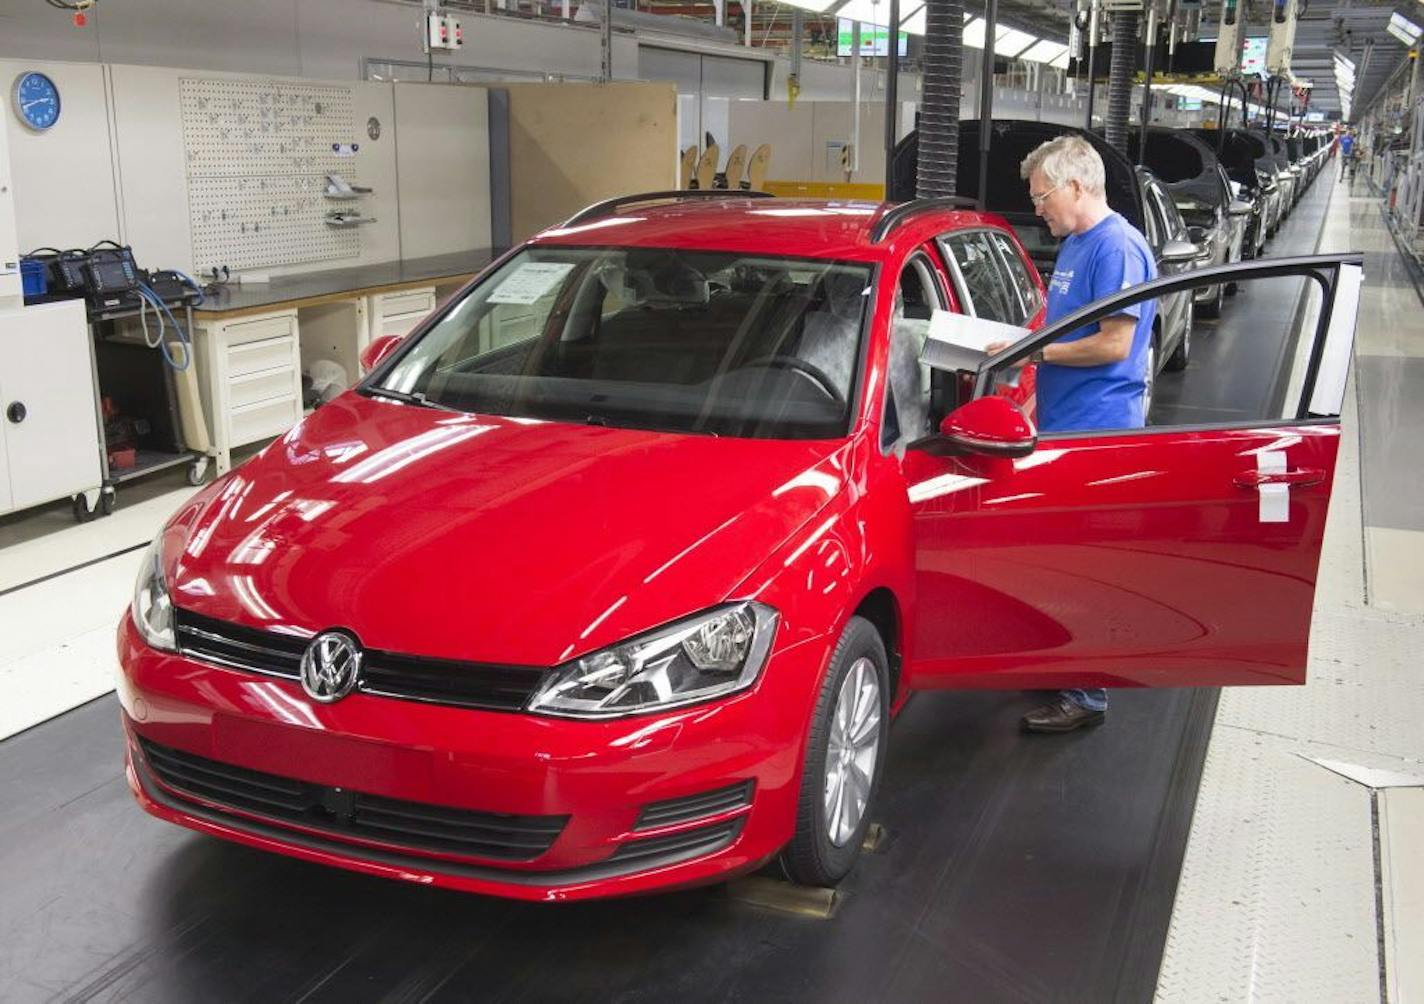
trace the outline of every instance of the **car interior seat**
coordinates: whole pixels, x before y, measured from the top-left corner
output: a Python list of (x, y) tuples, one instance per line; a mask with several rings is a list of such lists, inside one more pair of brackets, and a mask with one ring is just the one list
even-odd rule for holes
[(856, 354), (867, 285), (862, 276), (832, 270), (824, 275), (819, 284), (819, 309), (809, 311), (803, 316), (802, 330), (794, 355), (820, 370), (839, 387), (849, 388), (856, 362)]

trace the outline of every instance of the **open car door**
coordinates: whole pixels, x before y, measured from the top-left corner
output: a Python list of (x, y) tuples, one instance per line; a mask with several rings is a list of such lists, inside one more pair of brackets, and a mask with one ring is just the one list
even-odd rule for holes
[[(1025, 337), (979, 367), (972, 400), (945, 419), (941, 435), (911, 445), (903, 467), (914, 524), (917, 566), (916, 610), (907, 669), (912, 686), (1016, 688), (1303, 683), (1313, 598), (1340, 434), (1340, 414), (1352, 348), (1362, 269), (1359, 253), (1239, 263), (1165, 277), (1115, 294)], [(1030, 353), (1073, 330), (1139, 302), (1217, 279), (1234, 282), (1260, 306), (1251, 325), (1214, 330), (1222, 373), (1194, 361), (1166, 417), (1150, 414), (1147, 428), (1053, 434), (1034, 440), (1032, 427), (1015, 412), (1026, 438), (1011, 443), (994, 428), (964, 428), (971, 408), (1003, 414), (1007, 403), (985, 401)]]

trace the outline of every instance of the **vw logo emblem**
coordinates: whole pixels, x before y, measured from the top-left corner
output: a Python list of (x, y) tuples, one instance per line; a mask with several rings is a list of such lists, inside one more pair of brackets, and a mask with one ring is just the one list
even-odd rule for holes
[(332, 631), (320, 634), (308, 645), (301, 659), (301, 684), (307, 695), (318, 702), (329, 703), (342, 699), (354, 689), (359, 679), (362, 656), (361, 650), (355, 639), (344, 633)]

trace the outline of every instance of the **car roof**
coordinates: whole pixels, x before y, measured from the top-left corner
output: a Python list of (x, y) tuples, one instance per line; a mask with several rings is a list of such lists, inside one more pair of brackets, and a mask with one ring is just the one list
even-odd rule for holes
[(627, 204), (574, 225), (549, 228), (532, 238), (537, 245), (666, 247), (710, 251), (739, 251), (773, 255), (877, 262), (890, 259), (936, 235), (950, 231), (992, 226), (1008, 231), (1010, 226), (999, 215), (970, 209), (932, 208), (910, 214), (878, 244), (872, 239), (875, 226), (894, 204), (859, 201), (729, 197)]

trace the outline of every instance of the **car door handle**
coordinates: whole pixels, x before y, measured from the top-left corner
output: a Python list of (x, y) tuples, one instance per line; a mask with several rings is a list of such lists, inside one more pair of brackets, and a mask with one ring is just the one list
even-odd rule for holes
[(1236, 486), (1245, 489), (1250, 489), (1269, 484), (1281, 484), (1298, 487), (1310, 487), (1323, 483), (1325, 479), (1325, 471), (1317, 469), (1294, 469), (1281, 472), (1265, 472), (1258, 470), (1241, 471), (1233, 479)]

